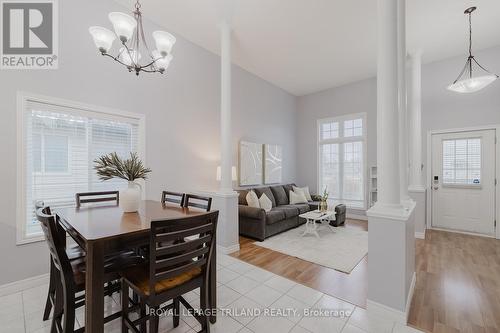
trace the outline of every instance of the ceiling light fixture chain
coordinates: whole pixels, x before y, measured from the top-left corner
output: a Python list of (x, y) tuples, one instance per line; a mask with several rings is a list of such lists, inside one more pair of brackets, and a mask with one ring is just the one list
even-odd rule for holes
[[(156, 72), (163, 74), (168, 67), (173, 57), (171, 53), (172, 48), (176, 41), (175, 37), (167, 32), (161, 31), (154, 31), (152, 34), (156, 44), (156, 49), (151, 51), (146, 40), (143, 24), (140, 0), (136, 0), (134, 7), (133, 16), (118, 12), (113, 12), (109, 14), (109, 18), (114, 27), (114, 32), (102, 27), (93, 26), (88, 29), (92, 36), (97, 47), (103, 56), (110, 57), (119, 63), (127, 67), (130, 72), (135, 72), (137, 76), (141, 72), (153, 73)], [(116, 38), (120, 39), (121, 45), (116, 56), (111, 55), (109, 52)], [(146, 63), (142, 65), (140, 61), (142, 57), (141, 53), (146, 55)]]

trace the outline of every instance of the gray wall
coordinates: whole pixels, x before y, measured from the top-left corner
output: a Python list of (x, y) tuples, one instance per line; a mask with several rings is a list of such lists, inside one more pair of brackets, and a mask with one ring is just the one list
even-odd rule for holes
[[(426, 138), (428, 130), (459, 128), (482, 125), (500, 124), (500, 82), (496, 82), (482, 91), (472, 94), (457, 94), (446, 90), (446, 86), (455, 79), (465, 62), (465, 55), (441, 61), (427, 64), (422, 67), (422, 109), (423, 161), (426, 165)], [(366, 112), (368, 117), (367, 138), (367, 166), (376, 165), (376, 79), (372, 78), (351, 84), (298, 98), (298, 134), (297, 149), (298, 163), (297, 167), (298, 183), (307, 184), (315, 190), (317, 186), (317, 150), (316, 119), (331, 117), (352, 113)], [(491, 71), (500, 73), (500, 46), (477, 52), (476, 57), (480, 63)]]
[[(16, 92), (20, 90), (65, 99), (146, 114), (146, 164), (154, 170), (147, 184), (147, 198), (158, 199), (161, 189), (184, 190), (204, 190), (216, 188), (215, 174), (220, 152), (219, 139), (220, 77), (219, 57), (177, 36), (177, 43), (174, 49), (174, 59), (166, 76), (147, 74), (136, 77), (109, 59), (100, 57), (86, 29), (92, 25), (111, 25), (106, 16), (111, 11), (129, 11), (111, 1), (88, 0), (84, 1), (60, 1), (60, 62), (58, 70), (18, 71), (0, 71), (0, 92), (1, 136), (0, 155), (3, 159), (0, 169), (1, 178), (0, 199), (0, 211), (4, 212), (0, 218), (0, 262), (4, 268), (0, 276), (0, 285), (47, 272), (48, 256), (44, 242), (16, 247)], [(294, 181), (296, 176), (295, 165), (296, 101), (295, 97), (233, 65), (233, 162), (237, 163), (237, 143), (240, 138), (283, 144), (284, 148), (284, 181)], [(146, 21), (146, 30), (151, 31), (160, 28)]]

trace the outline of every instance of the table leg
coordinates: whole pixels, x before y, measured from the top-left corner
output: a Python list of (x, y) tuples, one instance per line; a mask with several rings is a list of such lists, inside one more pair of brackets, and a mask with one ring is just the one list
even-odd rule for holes
[(103, 246), (102, 242), (88, 242), (86, 248), (86, 271), (85, 310), (85, 333), (100, 333), (104, 332), (104, 280), (104, 261)]
[[(210, 304), (209, 305), (209, 309), (217, 309), (217, 305), (216, 298), (217, 293), (216, 288), (217, 290), (216, 273), (217, 267), (216, 263), (217, 255), (217, 249), (215, 235), (213, 241), (215, 244), (213, 251), (210, 269), (209, 280), (209, 289), (208, 291)], [(217, 319), (216, 315), (212, 312), (209, 319), (212, 324), (216, 324), (215, 323)]]

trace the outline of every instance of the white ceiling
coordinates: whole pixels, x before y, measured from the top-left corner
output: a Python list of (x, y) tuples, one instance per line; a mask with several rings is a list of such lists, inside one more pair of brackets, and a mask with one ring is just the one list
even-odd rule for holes
[[(174, 34), (179, 35), (219, 55), (219, 34), (217, 26), (221, 19), (220, 3), (225, 1), (233, 4), (232, 26), (234, 31), (233, 46), (233, 63), (295, 95), (304, 95), (374, 76), (376, 71), (376, 0), (156, 0), (141, 0), (143, 14)], [(500, 0), (407, 0), (407, 28), (408, 48), (422, 48), (425, 63), (467, 53), (467, 18), (463, 13), (464, 8), (474, 5), (479, 7), (473, 16), (473, 40), (475, 50), (500, 45)], [(133, 0), (116, 0), (126, 6), (132, 8)]]

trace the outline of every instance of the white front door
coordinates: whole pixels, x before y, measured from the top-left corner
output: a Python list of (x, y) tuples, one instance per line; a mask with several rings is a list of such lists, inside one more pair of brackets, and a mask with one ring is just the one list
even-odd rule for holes
[(432, 227), (469, 232), (493, 236), (495, 235), (495, 144), (495, 130), (483, 130), (432, 135), (432, 178), (431, 182), (432, 200)]

